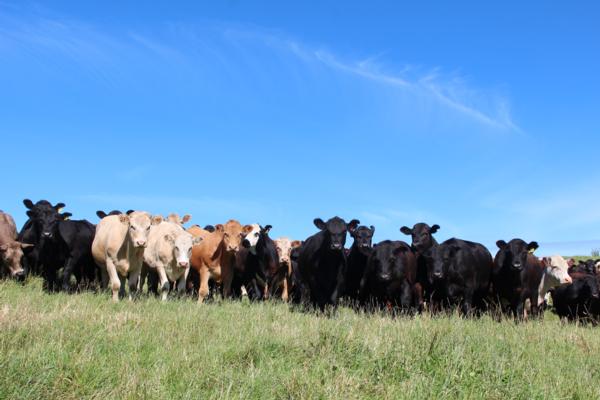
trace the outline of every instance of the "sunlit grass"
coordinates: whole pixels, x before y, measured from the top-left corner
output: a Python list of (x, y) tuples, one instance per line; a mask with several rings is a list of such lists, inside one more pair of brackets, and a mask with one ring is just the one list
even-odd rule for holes
[(548, 313), (545, 320), (518, 324), (511, 321), (498, 322), (488, 316), (470, 321), (453, 316), (431, 318), (426, 315), (410, 318), (360, 314), (344, 307), (332, 318), (290, 311), (286, 305), (278, 303), (216, 302), (199, 306), (195, 301), (172, 301), (161, 303), (153, 298), (111, 304), (108, 294), (49, 295), (42, 293), (40, 280), (34, 280), (23, 286), (10, 282), (0, 283), (0, 399), (163, 398), (340, 398), (426, 398), (600, 398), (600, 329), (564, 324)]

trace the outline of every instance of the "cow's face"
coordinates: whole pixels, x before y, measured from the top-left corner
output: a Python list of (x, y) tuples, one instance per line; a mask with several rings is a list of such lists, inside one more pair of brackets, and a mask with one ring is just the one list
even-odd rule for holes
[(279, 238), (274, 240), (275, 246), (278, 254), (280, 265), (291, 266), (291, 254), (293, 249), (298, 247), (301, 245), (301, 241), (296, 240), (292, 241), (288, 238)]
[(61, 220), (63, 220), (71, 216), (70, 212), (61, 214), (60, 210), (65, 206), (64, 203), (58, 203), (53, 207), (49, 202), (42, 200), (34, 204), (29, 200), (25, 198), (24, 203), (28, 209), (26, 213), (39, 233), (42, 238), (50, 238), (54, 236), (56, 223)]
[(51, 239), (55, 237), (58, 233), (58, 226), (59, 222), (68, 219), (71, 215), (71, 213), (61, 213), (50, 211), (43, 211), (40, 213), (38, 213), (38, 222), (41, 229), (41, 238)]
[(128, 232), (132, 243), (135, 248), (145, 248), (147, 244), (148, 235), (153, 224), (158, 224), (163, 221), (161, 216), (157, 216), (156, 218), (152, 218), (150, 214), (142, 211), (135, 211), (128, 215), (124, 214), (119, 215), (120, 222), (128, 224)]
[(21, 280), (25, 278), (25, 273), (21, 265), (21, 260), (23, 256), (23, 248), (30, 247), (34, 245), (13, 241), (11, 242), (0, 245), (0, 259), (3, 265), (7, 267), (11, 277), (16, 279)]
[(406, 249), (399, 248), (395, 248), (388, 246), (376, 246), (374, 251), (376, 254), (369, 259), (372, 264), (373, 262), (372, 269), (378, 272), (376, 278), (381, 281), (388, 281), (393, 278), (394, 272), (398, 270), (396, 267), (400, 262), (401, 253)]
[(256, 245), (260, 237), (261, 229), (260, 224), (251, 224), (249, 230), (244, 231), (244, 238), (242, 244), (245, 248), (248, 248), (254, 255), (255, 251)]
[(514, 239), (507, 243), (502, 240), (497, 241), (496, 243), (498, 247), (503, 254), (503, 265), (504, 265), (519, 271), (523, 269), (527, 262), (527, 257), (529, 253), (532, 253), (539, 247), (536, 241), (528, 243), (520, 239)]
[(202, 241), (202, 238), (194, 237), (187, 232), (183, 231), (175, 236), (173, 234), (169, 234), (165, 235), (165, 239), (171, 243), (173, 247), (173, 255), (176, 261), (176, 266), (180, 268), (187, 268), (190, 264), (190, 259), (192, 251), (192, 247)]
[(428, 265), (430, 269), (429, 273), (430, 277), (430, 281), (442, 280), (446, 278), (449, 268), (452, 263), (454, 258), (460, 249), (460, 247), (453, 245), (443, 245), (439, 246), (435, 246), (430, 249), (427, 256), (430, 257), (430, 261)]
[(239, 222), (234, 220), (230, 220), (224, 225), (217, 225), (216, 229), (223, 232), (223, 242), (224, 248), (226, 252), (238, 252), (242, 241), (247, 233), (252, 229), (251, 225), (247, 225), (243, 227)]
[(412, 244), (413, 248), (419, 252), (423, 253), (433, 246), (435, 242), (432, 235), (438, 231), (440, 227), (439, 225), (435, 224), (431, 227), (425, 223), (416, 223), (412, 229), (407, 227), (408, 226), (404, 226), (399, 230), (403, 233), (411, 236), (412, 240)]
[(374, 234), (375, 228), (374, 226), (367, 227), (365, 226), (361, 226), (351, 232), (351, 236), (353, 237), (354, 241), (354, 245), (358, 248), (362, 250), (368, 250), (372, 248), (372, 239)]
[(347, 231), (353, 232), (361, 222), (355, 219), (348, 223), (347, 223), (342, 219), (338, 217), (334, 217), (326, 222), (319, 218), (315, 219), (314, 222), (315, 226), (325, 233), (327, 241), (329, 242), (329, 246), (331, 250), (342, 251), (345, 244)]
[(566, 260), (560, 256), (556, 255), (549, 257), (544, 257), (542, 261), (550, 287), (555, 287), (561, 285), (561, 284), (572, 283), (572, 279), (568, 273), (568, 264)]

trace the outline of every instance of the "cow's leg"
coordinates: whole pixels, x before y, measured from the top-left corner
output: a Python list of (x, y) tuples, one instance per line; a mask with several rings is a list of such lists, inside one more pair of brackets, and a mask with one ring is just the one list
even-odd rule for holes
[(413, 300), (414, 288), (410, 283), (405, 281), (402, 284), (400, 296), (400, 304), (403, 312), (407, 312), (409, 311), (414, 312), (415, 301)]
[(288, 279), (286, 276), (283, 280), (282, 287), (282, 295), (281, 297), (284, 302), (288, 302), (289, 295), (288, 292)]
[(157, 265), (156, 269), (158, 274), (161, 290), (161, 298), (164, 302), (167, 298), (168, 293), (170, 289), (170, 284), (163, 265)]
[(424, 307), (423, 287), (421, 283), (417, 282), (414, 286), (414, 305), (417, 309), (418, 312), (422, 312)]
[(186, 284), (190, 270), (189, 265), (185, 270), (183, 274), (177, 281), (177, 286), (176, 284), (177, 292), (178, 296), (182, 297), (185, 293), (186, 288)]
[(126, 284), (127, 278), (126, 276), (122, 276), (119, 274), (118, 276), (120, 284), (120, 288), (118, 294), (119, 298), (122, 299), (127, 295), (126, 290)]
[(229, 262), (225, 262), (221, 267), (222, 291), (222, 295), (224, 299), (231, 298), (231, 293), (232, 285), (234, 274), (233, 268), (229, 264), (228, 266)]
[(531, 313), (532, 318), (536, 318), (540, 317), (540, 309), (538, 306), (538, 295), (537, 290), (536, 292), (531, 294), (529, 298), (530, 299), (530, 303)]
[(210, 275), (207, 267), (202, 267), (199, 272), (200, 276), (200, 285), (198, 293), (198, 303), (202, 303), (209, 293), (209, 275)]
[(140, 267), (133, 270), (130, 270), (128, 277), (129, 295), (129, 300), (134, 300), (136, 297), (137, 299), (139, 283), (141, 271), (141, 264)]
[(120, 276), (117, 272), (115, 264), (111, 258), (107, 256), (106, 261), (106, 271), (110, 281), (112, 293), (112, 300), (116, 302), (119, 300), (119, 293), (121, 289), (122, 285)]
[(104, 267), (105, 268), (100, 268), (101, 288), (103, 290), (107, 288), (109, 280), (109, 275), (106, 268)]
[(65, 292), (70, 290), (70, 280), (72, 273), (73, 275), (74, 270), (78, 263), (78, 258), (72, 257), (74, 256), (69, 256), (66, 261), (65, 264), (63, 271), (62, 288)]
[(473, 297), (474, 293), (472, 289), (467, 289), (464, 294), (463, 297), (461, 309), (462, 312), (465, 317), (470, 317), (472, 312)]

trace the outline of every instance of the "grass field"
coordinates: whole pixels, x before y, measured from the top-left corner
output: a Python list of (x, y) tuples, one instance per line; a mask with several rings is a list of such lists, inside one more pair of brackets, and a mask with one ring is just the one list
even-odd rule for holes
[(477, 320), (465, 320), (456, 316), (432, 318), (428, 316), (394, 319), (386, 316), (357, 314), (343, 307), (336, 317), (329, 318), (289, 311), (285, 304), (250, 304), (246, 302), (217, 302), (200, 306), (192, 301), (171, 301), (162, 304), (153, 298), (111, 304), (108, 294), (48, 295), (42, 293), (40, 280), (33, 280), (23, 287), (11, 282), (0, 283), (0, 399), (163, 398), (209, 399), (214, 398), (276, 398), (395, 399), (399, 398), (588, 399), (600, 397), (600, 328), (561, 324), (554, 315), (547, 313), (545, 320), (520, 324), (509, 321), (497, 322), (488, 316)]

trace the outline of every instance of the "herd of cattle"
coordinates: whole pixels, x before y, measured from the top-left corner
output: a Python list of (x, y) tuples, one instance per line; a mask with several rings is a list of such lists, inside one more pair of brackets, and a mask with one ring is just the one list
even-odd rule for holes
[[(183, 227), (192, 217), (172, 214), (166, 218), (141, 211), (98, 211), (99, 223), (95, 225), (85, 220), (70, 220), (71, 214), (60, 212), (66, 205), (25, 199), (26, 214), (29, 218), (18, 233), (12, 216), (0, 211), (0, 258), (2, 275), (24, 280), (28, 274), (43, 275), (45, 290), (49, 292), (110, 287), (114, 302), (125, 296), (136, 297), (144, 288), (165, 300), (169, 294), (197, 296), (199, 303), (218, 292), (225, 298), (239, 298), (244, 295), (255, 301), (278, 298), (298, 306), (323, 310), (335, 308), (342, 299), (360, 309), (379, 309), (405, 313), (459, 309), (463, 315), (477, 315), (492, 308), (517, 318), (538, 317), (551, 297), (555, 312), (562, 317), (595, 321), (600, 316), (599, 259), (577, 263), (559, 256), (538, 258), (532, 254), (539, 245), (518, 239), (497, 242), (498, 251), (495, 257), (481, 244), (453, 238), (440, 244), (432, 237), (441, 227), (418, 223), (411, 228), (404, 226), (399, 231), (411, 237), (411, 244), (397, 240), (385, 240), (373, 245), (374, 227), (359, 226), (358, 219), (347, 222), (338, 217), (313, 220), (318, 232), (303, 241), (269, 237), (270, 225), (243, 225), (234, 220), (215, 225)], [(354, 239), (349, 250), (345, 246), (347, 233)]]

